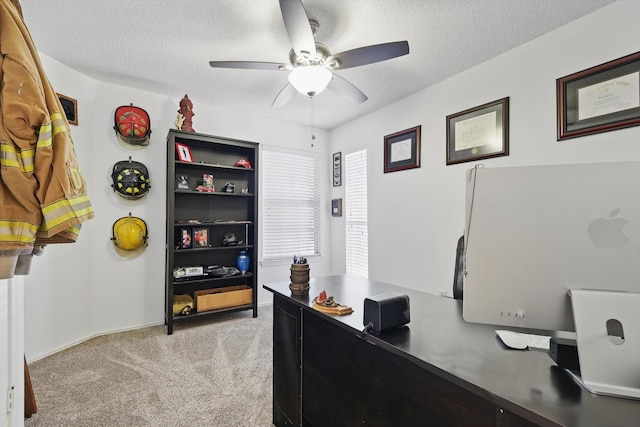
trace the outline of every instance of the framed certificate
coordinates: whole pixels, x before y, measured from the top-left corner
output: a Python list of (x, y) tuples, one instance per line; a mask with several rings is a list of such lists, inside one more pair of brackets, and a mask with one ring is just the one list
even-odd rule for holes
[(561, 140), (583, 136), (640, 125), (640, 51), (630, 55), (557, 79), (556, 83), (557, 101), (557, 140)]
[(509, 152), (509, 98), (505, 97), (446, 117), (446, 127), (447, 151), (446, 161), (447, 165), (501, 156), (507, 156)]
[(420, 167), (420, 155), (421, 125), (392, 134), (384, 136), (384, 173), (392, 172)]

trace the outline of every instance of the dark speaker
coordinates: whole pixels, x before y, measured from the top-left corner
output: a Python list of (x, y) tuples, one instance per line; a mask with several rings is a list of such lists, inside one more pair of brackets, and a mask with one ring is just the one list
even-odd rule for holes
[(580, 372), (580, 366), (576, 342), (575, 340), (552, 337), (550, 340), (550, 348), (549, 355), (554, 362), (561, 368), (569, 369), (578, 373)]
[(369, 297), (364, 299), (364, 314), (363, 323), (366, 327), (371, 324), (370, 328), (375, 333), (394, 328), (404, 325), (410, 322), (410, 305), (408, 296), (394, 293), (386, 293)]

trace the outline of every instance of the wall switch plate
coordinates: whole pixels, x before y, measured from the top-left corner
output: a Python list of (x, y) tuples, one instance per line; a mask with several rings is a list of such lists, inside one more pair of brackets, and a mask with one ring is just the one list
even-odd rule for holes
[(7, 413), (11, 413), (13, 409), (14, 405), (14, 388), (16, 387), (12, 387), (7, 390)]

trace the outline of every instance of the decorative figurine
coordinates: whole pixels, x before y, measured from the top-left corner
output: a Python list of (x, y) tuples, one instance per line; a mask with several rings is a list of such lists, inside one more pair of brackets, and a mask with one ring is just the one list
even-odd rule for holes
[(327, 313), (331, 314), (335, 314), (342, 315), (349, 314), (353, 312), (352, 308), (336, 301), (333, 296), (327, 296), (326, 291), (323, 290), (319, 295), (313, 298), (312, 305), (314, 309)]
[(181, 129), (185, 119), (183, 115), (180, 112), (177, 116), (175, 123), (177, 129)]
[(175, 122), (177, 128), (183, 131), (191, 132), (195, 132), (192, 126), (192, 117), (194, 116), (193, 109), (193, 105), (191, 101), (186, 94), (181, 100), (179, 104), (180, 108), (177, 113), (179, 113)]

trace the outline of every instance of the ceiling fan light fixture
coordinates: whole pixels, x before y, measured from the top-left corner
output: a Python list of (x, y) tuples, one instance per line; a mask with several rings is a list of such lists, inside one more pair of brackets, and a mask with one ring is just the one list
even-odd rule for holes
[(319, 94), (325, 89), (332, 78), (332, 72), (323, 66), (315, 65), (310, 65), (308, 66), (300, 66), (293, 69), (288, 77), (289, 82), (292, 84), (297, 91), (305, 95), (312, 96)]

